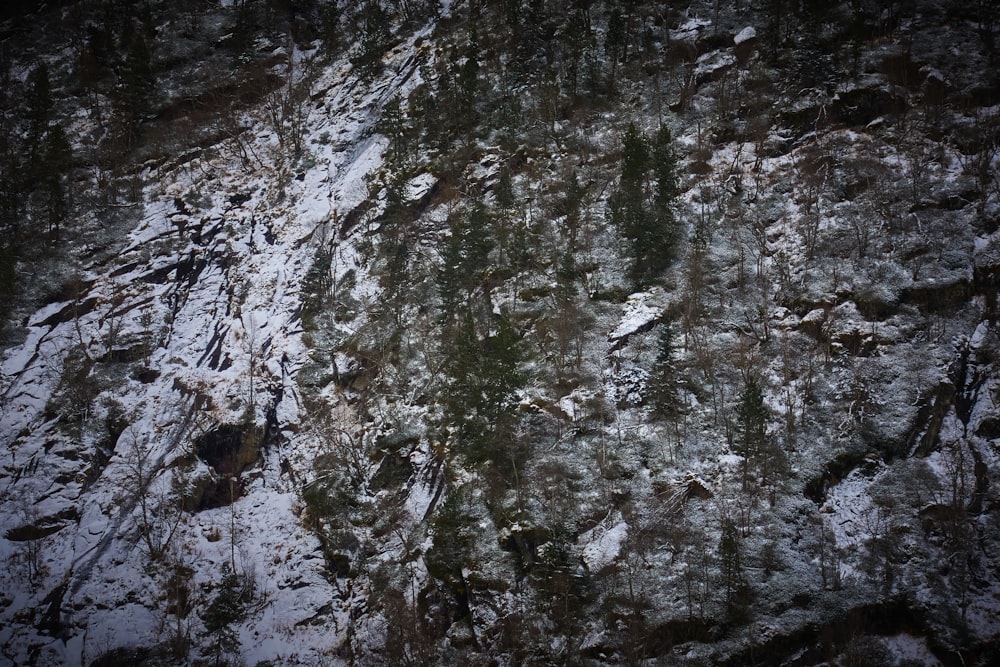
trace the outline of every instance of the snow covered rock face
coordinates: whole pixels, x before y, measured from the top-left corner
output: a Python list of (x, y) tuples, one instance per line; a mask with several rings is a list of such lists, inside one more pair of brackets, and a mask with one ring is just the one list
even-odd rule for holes
[[(0, 406), (0, 664), (122, 664), (782, 664), (988, 664), (998, 658), (998, 341), (996, 99), (987, 74), (999, 23), (932, 1), (884, 10), (845, 2), (782, 17), (756, 7), (693, 3), (682, 12), (653, 3), (460, 3), (247, 3), (158, 3), (111, 18), (86, 4), (3, 20), (11, 59), (0, 137), (24, 156), (3, 158), (4, 218), (14, 279), (0, 266), (6, 323)], [(89, 37), (68, 49), (54, 37), (76, 31)], [(33, 248), (23, 220), (47, 231)], [(47, 178), (10, 180), (19, 169)]]

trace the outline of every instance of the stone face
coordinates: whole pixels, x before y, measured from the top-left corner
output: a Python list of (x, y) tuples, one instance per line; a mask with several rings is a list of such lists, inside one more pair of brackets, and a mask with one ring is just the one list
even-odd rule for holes
[[(292, 28), (279, 1), (175, 3), (149, 0), (160, 101), (127, 148), (116, 134), (113, 66), (76, 81), (106, 21), (95, 2), (65, 0), (38, 7), (33, 45), (0, 19), (0, 50), (10, 55), (12, 95), (0, 109), (0, 173), (23, 145), (19, 78), (37, 62), (49, 62), (58, 98), (49, 121), (65, 123), (74, 145), (73, 208), (62, 241), (13, 267), (40, 295), (9, 326), (20, 330), (0, 352), (0, 551), (0, 624), (4, 659), (18, 665), (246, 662), (250, 664), (714, 664), (849, 663), (860, 648), (899, 663), (891, 642), (905, 636), (943, 655), (991, 655), (998, 638), (988, 574), (997, 569), (995, 480), (1000, 432), (1000, 207), (994, 174), (997, 88), (983, 20), (945, 17), (938, 2), (844, 3), (770, 19), (774, 3), (588, 3), (450, 2), (295, 3)], [(628, 152), (643, 175), (630, 225), (669, 224), (674, 263), (636, 285), (627, 268), (637, 253), (609, 214)], [(357, 12), (379, 8), (391, 13), (382, 66), (357, 76)], [(243, 577), (246, 617), (213, 636), (203, 614), (227, 575)], [(729, 609), (720, 538), (736, 525), (751, 621)], [(742, 398), (751, 378), (759, 382), (760, 439), (751, 440)], [(66, 16), (87, 30), (84, 58), (48, 41), (67, 32)], [(649, 164), (622, 146), (630, 123), (648, 140)], [(606, 43), (617, 7), (627, 43), (612, 63)], [(314, 25), (313, 5), (347, 8), (336, 27)], [(483, 233), (450, 254), (447, 241), (471, 224)], [(45, 223), (37, 188), (27, 196), (31, 223)], [(501, 385), (505, 419), (484, 420)], [(128, 14), (112, 31), (136, 31), (147, 18)], [(489, 457), (477, 451), (478, 430), (491, 430)], [(72, 277), (48, 278), (64, 254)], [(471, 363), (502, 349), (504, 365)], [(433, 4), (440, 15), (401, 16)], [(129, 36), (116, 33), (104, 48), (110, 53)], [(658, 334), (668, 316), (674, 340)], [(956, 635), (954, 618), (974, 619)]]

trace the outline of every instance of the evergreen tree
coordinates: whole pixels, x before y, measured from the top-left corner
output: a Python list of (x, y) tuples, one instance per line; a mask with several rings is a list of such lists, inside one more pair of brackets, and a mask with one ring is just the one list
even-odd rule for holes
[(720, 566), (727, 616), (731, 623), (745, 623), (748, 609), (750, 590), (745, 578), (742, 562), (739, 538), (736, 526), (732, 521), (727, 519), (723, 523), (719, 548)]
[(67, 214), (68, 202), (65, 186), (66, 175), (70, 169), (72, 160), (72, 151), (70, 143), (61, 125), (55, 123), (49, 130), (45, 140), (44, 157), (42, 161), (44, 171), (43, 178), (43, 186), (46, 205), (48, 232), (52, 240), (58, 240), (61, 225)]
[(638, 130), (634, 124), (630, 122), (623, 139), (621, 175), (619, 181), (619, 187), (610, 199), (612, 222), (626, 238), (634, 241), (641, 233), (642, 229), (647, 226), (647, 216), (644, 187), (649, 156), (645, 138)]
[(625, 54), (626, 34), (625, 19), (620, 9), (616, 5), (609, 18), (607, 32), (605, 38), (605, 51), (607, 55), (609, 64), (609, 72), (608, 87), (614, 90), (618, 62), (623, 60)]
[(327, 50), (334, 53), (338, 51), (341, 45), (341, 38), (342, 38), (340, 25), (341, 17), (341, 10), (338, 2), (323, 2), (319, 9), (319, 28), (322, 41)]
[(445, 240), (442, 252), (442, 266), (438, 273), (436, 280), (442, 302), (442, 313), (444, 321), (450, 321), (458, 312), (458, 305), (470, 302), (476, 289), (483, 285), (485, 276), (490, 272), (489, 256), (494, 244), (489, 213), (481, 203), (477, 202), (470, 207), (466, 216), (456, 217), (452, 220), (451, 233)]
[(647, 384), (649, 397), (656, 415), (662, 417), (672, 417), (678, 414), (681, 408), (677, 390), (677, 373), (674, 358), (674, 353), (676, 345), (672, 321), (665, 317), (660, 326), (657, 356)]
[(410, 130), (405, 117), (401, 109), (399, 96), (397, 95), (388, 100), (383, 107), (382, 114), (378, 124), (378, 129), (389, 141), (386, 159), (389, 164), (399, 166), (404, 166), (409, 162), (411, 145), (410, 144)]
[[(673, 255), (675, 227), (671, 208), (666, 198), (676, 187), (676, 181), (671, 179), (672, 172), (669, 159), (673, 149), (668, 144), (658, 142), (652, 155), (646, 137), (631, 123), (623, 136), (621, 175), (618, 188), (609, 199), (609, 209), (612, 222), (630, 243), (633, 261), (629, 274), (638, 287), (656, 281), (669, 265)], [(657, 178), (657, 199), (651, 206), (647, 192), (648, 177), (651, 166)], [(666, 161), (663, 163), (654, 162), (653, 158)]]
[(474, 29), (471, 35), (461, 64), (456, 77), (458, 86), (457, 112), (463, 128), (468, 128), (474, 126), (476, 119), (476, 104), (480, 96), (479, 65), (480, 54), (477, 34)]
[(654, 140), (651, 158), (655, 184), (655, 202), (657, 210), (666, 209), (672, 205), (680, 193), (677, 172), (677, 158), (674, 150), (672, 134), (666, 125), (661, 125)]
[(411, 242), (410, 236), (411, 232), (407, 223), (412, 216), (412, 212), (404, 200), (404, 192), (406, 184), (405, 172), (390, 178), (386, 186), (386, 206), (382, 216), (379, 231), (380, 240), (378, 248), (380, 259), (386, 263), (380, 277), (380, 282), (387, 303), (392, 304), (397, 312), (402, 305), (397, 301), (403, 297), (408, 274)]
[(25, 118), (27, 122), (27, 152), (29, 160), (29, 173), (33, 179), (39, 176), (39, 164), (43, 147), (43, 137), (48, 126), (53, 106), (49, 76), (47, 67), (43, 62), (29, 73), (24, 94), (25, 110)]
[(495, 334), (482, 339), (478, 336), (471, 312), (466, 311), (458, 328), (448, 355), (447, 371), (450, 381), (445, 391), (444, 401), (446, 422), (450, 424), (461, 452), (473, 465), (487, 465), (509, 481), (520, 464), (520, 460), (515, 439), (517, 392), (523, 383), (520, 367), (522, 356), (519, 336), (507, 316), (499, 317)]
[(215, 664), (223, 664), (223, 655), (237, 652), (239, 645), (238, 636), (231, 626), (244, 618), (246, 612), (243, 600), (244, 594), (241, 578), (226, 563), (223, 567), (223, 577), (214, 597), (202, 617), (206, 630), (212, 638), (215, 652)]
[(378, 0), (367, 0), (361, 10), (361, 22), (360, 53), (351, 59), (354, 65), (365, 79), (373, 77), (381, 71), (382, 66), (381, 59), (391, 39), (390, 16)]
[(581, 7), (571, 11), (565, 30), (565, 40), (567, 48), (566, 69), (566, 78), (568, 82), (570, 94), (575, 96), (578, 92), (581, 70), (584, 66), (583, 57), (586, 51), (592, 44), (593, 40), (588, 11)]
[(737, 411), (739, 429), (735, 451), (744, 458), (744, 484), (748, 483), (748, 474), (750, 465), (759, 466), (767, 445), (767, 427), (768, 413), (764, 400), (762, 387), (756, 377), (750, 375), (745, 378), (743, 391), (740, 396)]
[(116, 105), (121, 115), (127, 143), (131, 145), (135, 138), (136, 131), (140, 122), (149, 112), (152, 107), (151, 101), (156, 82), (152, 66), (151, 52), (141, 32), (134, 35), (131, 41), (124, 61), (118, 69), (118, 80), (116, 90)]
[(636, 188), (641, 190), (646, 179), (647, 169), (649, 165), (650, 153), (647, 139), (638, 129), (634, 123), (630, 123), (626, 129), (622, 143), (622, 155), (621, 184), (622, 188)]
[(560, 194), (554, 203), (553, 210), (553, 216), (563, 218), (561, 229), (567, 242), (569, 252), (575, 250), (580, 224), (580, 219), (583, 199), (585, 192), (579, 181), (576, 170), (572, 170), (568, 174), (564, 183), (560, 189)]
[(515, 209), (516, 201), (512, 181), (509, 169), (504, 168), (501, 172), (500, 176), (494, 189), (494, 195), (497, 209), (505, 213), (509, 213)]

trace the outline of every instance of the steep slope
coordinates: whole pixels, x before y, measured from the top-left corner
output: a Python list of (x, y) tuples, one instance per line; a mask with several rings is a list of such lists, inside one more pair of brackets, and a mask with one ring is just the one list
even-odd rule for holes
[[(995, 10), (929, 2), (811, 6), (568, 2), (291, 4), (241, 3), (156, 11), (156, 72), (166, 91), (143, 113), (121, 92), (143, 87), (137, 41), (89, 94), (122, 121), (116, 133), (77, 97), (61, 99), (50, 114), (70, 131), (76, 165), (58, 181), (97, 192), (101, 149), (127, 151), (108, 179), (133, 186), (133, 215), (102, 218), (118, 206), (82, 206), (52, 228), (54, 189), (30, 189), (27, 219), (84, 240), (55, 261), (19, 248), (21, 274), (78, 270), (57, 289), (24, 285), (9, 313), (30, 312), (4, 351), (1, 435), (10, 455), (2, 467), (0, 655), (12, 664), (906, 664), (991, 664), (998, 652), (997, 368), (998, 96)], [(240, 95), (212, 76), (222, 47), (234, 50)], [(33, 54), (57, 73), (71, 67), (43, 42)], [(13, 67), (25, 90), (39, 90), (27, 56)], [(10, 137), (31, 143), (31, 113)], [(247, 31), (247, 11), (276, 22)], [(338, 52), (330, 34), (352, 34)]]
[[(385, 97), (405, 91), (419, 78), (413, 59), (418, 32), (385, 55), (385, 74), (361, 83), (346, 62), (334, 62), (305, 83), (320, 101), (300, 100), (302, 142), (309, 147), (309, 163), (288, 160), (281, 122), (270, 123), (265, 109), (251, 110), (242, 120), (250, 129), (235, 139), (145, 170), (140, 220), (113, 260), (82, 267), (74, 300), (50, 303), (27, 320), (25, 342), (5, 351), (3, 434), (10, 457), (4, 467), (4, 612), (3, 653), (16, 664), (87, 664), (108, 649), (197, 641), (188, 613), (206, 603), (227, 566), (245, 578), (241, 594), (256, 612), (237, 638), (243, 655), (253, 661), (325, 654), (338, 646), (343, 637), (329, 630), (348, 623), (346, 612), (329, 604), (340, 595), (325, 577), (319, 546), (299, 517), (297, 471), (316, 456), (315, 436), (307, 430), (289, 439), (304, 416), (295, 377), (307, 357), (302, 341), (300, 288), (315, 251), (338, 235), (337, 220), (350, 216), (368, 197), (367, 175), (380, 164), (384, 141), (372, 132)], [(280, 49), (277, 71), (290, 72), (317, 53)]]

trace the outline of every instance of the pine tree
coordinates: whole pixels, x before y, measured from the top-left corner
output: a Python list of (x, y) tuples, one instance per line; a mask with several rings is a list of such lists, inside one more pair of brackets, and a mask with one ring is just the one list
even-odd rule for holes
[(492, 225), (489, 212), (481, 202), (475, 202), (465, 216), (456, 217), (452, 220), (451, 233), (445, 240), (442, 252), (442, 266), (438, 273), (436, 281), (442, 301), (442, 315), (445, 320), (449, 320), (458, 313), (458, 304), (470, 302), (476, 289), (483, 285), (484, 280), (490, 269), (489, 257), (495, 243), (491, 233)]
[(586, 50), (591, 44), (593, 37), (589, 22), (589, 15), (582, 7), (572, 10), (565, 29), (565, 38), (567, 49), (566, 78), (568, 82), (570, 94), (575, 96), (578, 92), (580, 73), (583, 66), (583, 56)]
[(223, 567), (223, 577), (215, 596), (202, 617), (206, 630), (212, 638), (216, 664), (222, 664), (224, 654), (234, 653), (239, 647), (238, 637), (231, 624), (243, 619), (246, 612), (243, 602), (244, 592), (240, 577), (226, 563)]
[(474, 29), (468, 42), (462, 63), (459, 67), (456, 78), (458, 86), (457, 112), (463, 128), (469, 128), (473, 126), (476, 120), (476, 104), (480, 96), (479, 61), (480, 56), (478, 38)]
[(622, 164), (618, 188), (610, 199), (612, 222), (626, 238), (635, 241), (645, 226), (647, 216), (644, 187), (649, 157), (645, 137), (639, 132), (634, 123), (630, 123), (623, 137)]
[(744, 485), (748, 483), (748, 475), (750, 466), (760, 466), (761, 458), (765, 451), (767, 442), (767, 427), (768, 413), (764, 400), (762, 387), (757, 379), (750, 375), (745, 378), (744, 389), (740, 396), (737, 412), (739, 431), (736, 444), (736, 453), (744, 457)]
[(621, 184), (622, 188), (636, 188), (641, 189), (646, 179), (646, 174), (649, 164), (650, 154), (646, 137), (640, 132), (634, 123), (630, 123), (626, 129), (622, 144), (622, 161)]
[(655, 414), (660, 417), (670, 418), (677, 415), (681, 411), (680, 401), (677, 390), (677, 373), (674, 359), (675, 343), (675, 337), (672, 320), (664, 318), (660, 325), (660, 332), (658, 342), (658, 354), (648, 381), (648, 392)]
[(473, 464), (489, 466), (508, 480), (520, 464), (515, 441), (517, 391), (522, 386), (520, 338), (507, 316), (499, 317), (494, 335), (479, 339), (471, 312), (466, 311), (458, 328), (449, 351), (446, 369), (450, 379), (444, 395), (445, 419), (452, 428), (462, 455)]
[(389, 143), (386, 158), (388, 164), (398, 166), (406, 166), (409, 162), (411, 155), (411, 129), (405, 116), (401, 109), (399, 96), (397, 95), (388, 100), (383, 107), (382, 114), (378, 124), (378, 131), (389, 139)]
[[(672, 168), (668, 160), (673, 148), (662, 139), (656, 143), (652, 155), (646, 137), (631, 123), (623, 136), (622, 165), (619, 186), (608, 201), (612, 223), (629, 242), (633, 260), (629, 275), (638, 287), (655, 282), (669, 265), (673, 255), (675, 227), (671, 206), (674, 198), (666, 199), (676, 188), (675, 181), (671, 182)], [(657, 179), (657, 198), (650, 206), (647, 190), (648, 177), (651, 167)]]
[(24, 95), (25, 109), (25, 118), (27, 122), (27, 151), (29, 159), (29, 173), (34, 178), (39, 176), (39, 163), (43, 149), (43, 137), (48, 126), (53, 106), (49, 76), (47, 66), (43, 63), (32, 69), (28, 76)]
[(609, 64), (609, 73), (608, 88), (614, 90), (618, 63), (625, 57), (626, 35), (625, 19), (619, 7), (614, 7), (609, 18), (607, 31), (605, 39), (605, 49)]
[(505, 213), (509, 213), (515, 209), (516, 201), (512, 181), (509, 169), (504, 168), (502, 171), (494, 189), (494, 195), (497, 209)]
[(68, 202), (64, 182), (71, 166), (72, 156), (72, 151), (70, 143), (61, 125), (55, 123), (48, 131), (46, 138), (43, 158), (44, 172), (43, 183), (47, 214), (48, 232), (52, 240), (58, 240), (61, 225), (67, 214)]
[(382, 67), (381, 59), (387, 47), (391, 37), (390, 22), (390, 16), (378, 0), (367, 0), (361, 10), (361, 16), (362, 28), (360, 40), (360, 53), (353, 58), (352, 62), (364, 78), (371, 78), (378, 74)]
[(669, 208), (673, 204), (680, 193), (677, 172), (677, 159), (673, 144), (673, 137), (667, 125), (661, 125), (654, 140), (651, 158), (655, 184), (655, 201), (657, 210)]
[(152, 66), (152, 59), (148, 44), (141, 33), (136, 33), (131, 41), (125, 59), (118, 70), (118, 80), (116, 92), (116, 105), (121, 115), (128, 144), (134, 141), (137, 128), (140, 122), (152, 107), (151, 100), (156, 84), (155, 76)]
[(745, 623), (748, 609), (750, 590), (745, 578), (741, 557), (741, 552), (738, 533), (735, 525), (732, 521), (727, 519), (723, 523), (719, 548), (720, 564), (727, 616), (730, 622), (739, 623)]

